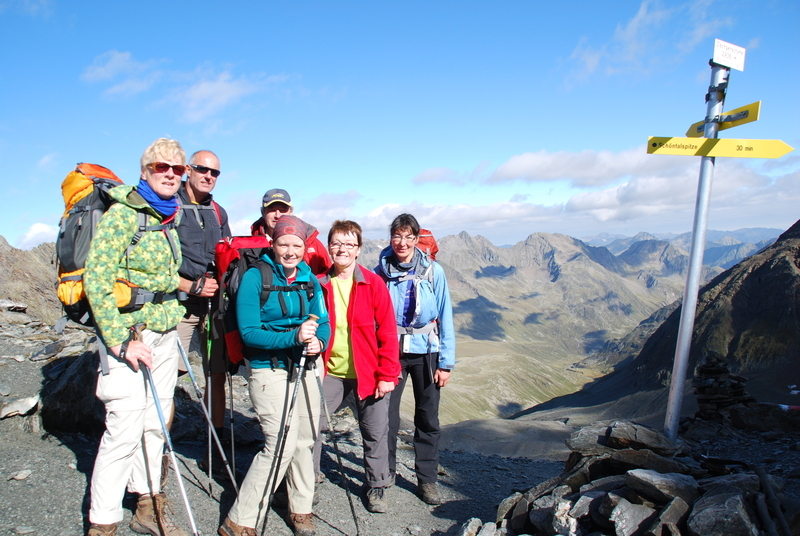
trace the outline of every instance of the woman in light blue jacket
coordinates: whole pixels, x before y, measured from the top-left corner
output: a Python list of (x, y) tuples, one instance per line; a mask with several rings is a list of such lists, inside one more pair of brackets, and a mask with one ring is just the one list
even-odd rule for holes
[(438, 414), (441, 388), (447, 384), (455, 364), (455, 339), (451, 300), (444, 271), (440, 265), (426, 256), (417, 246), (420, 227), (415, 217), (409, 214), (401, 214), (394, 219), (390, 227), (390, 245), (381, 252), (375, 272), (386, 282), (393, 302), (400, 346), (401, 379), (390, 400), (389, 431), (389, 463), (393, 480), (396, 473), (396, 446), (400, 417), (400, 402), (407, 378), (411, 377), (415, 400), (414, 431), (415, 465), (419, 495), (427, 504), (441, 504), (442, 499), (437, 487), (438, 449), (440, 430)]

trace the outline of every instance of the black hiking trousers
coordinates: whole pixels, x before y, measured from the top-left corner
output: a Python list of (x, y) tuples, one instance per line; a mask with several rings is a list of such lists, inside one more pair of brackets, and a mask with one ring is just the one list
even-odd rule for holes
[(438, 447), (440, 435), (439, 413), (440, 389), (432, 380), (438, 365), (438, 353), (427, 354), (400, 353), (401, 379), (399, 384), (391, 394), (389, 410), (389, 468), (393, 482), (396, 475), (396, 462), (397, 440), (400, 423), (400, 403), (407, 380), (410, 376), (415, 400), (414, 427), (415, 470), (418, 484), (437, 482), (439, 454)]

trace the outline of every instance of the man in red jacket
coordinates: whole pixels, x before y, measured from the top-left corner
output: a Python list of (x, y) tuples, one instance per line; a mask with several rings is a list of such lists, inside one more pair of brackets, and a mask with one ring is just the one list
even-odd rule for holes
[[(267, 236), (271, 245), (273, 232), (276, 223), (281, 216), (293, 213), (293, 207), (290, 195), (283, 189), (275, 188), (267, 191), (263, 196), (261, 212), (263, 216), (251, 224), (251, 236)], [(316, 230), (307, 238), (304, 260), (311, 268), (312, 272), (316, 275), (326, 273), (331, 266), (332, 262), (325, 247), (317, 238), (318, 233)]]
[[(362, 229), (356, 222), (339, 220), (333, 223), (328, 235), (329, 251), (333, 260), (333, 266), (329, 273), (319, 277), (331, 326), (331, 341), (324, 353), (324, 367), (326, 374), (323, 385), (325, 401), (330, 411), (335, 411), (350, 392), (354, 392), (358, 419), (363, 441), (367, 509), (372, 512), (387, 512), (387, 504), (383, 491), (393, 483), (388, 461), (389, 401), (390, 395), (399, 381), (400, 369), (398, 341), (392, 302), (387, 287), (379, 276), (357, 263), (362, 243)], [(314, 452), (317, 469), (321, 454), (321, 438), (318, 437)]]

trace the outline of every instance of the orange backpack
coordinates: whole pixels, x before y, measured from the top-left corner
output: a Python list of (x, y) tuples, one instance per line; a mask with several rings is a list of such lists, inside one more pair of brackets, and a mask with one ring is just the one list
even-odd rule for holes
[(108, 193), (112, 188), (124, 183), (110, 170), (97, 164), (78, 163), (75, 169), (66, 176), (61, 186), (65, 209), (59, 224), (59, 231), (56, 243), (56, 254), (58, 265), (57, 295), (63, 306), (67, 317), (79, 323), (89, 325), (91, 321), (89, 306), (83, 288), (83, 276), (86, 259), (96, 226), (101, 217), (113, 202)]
[[(78, 323), (89, 326), (94, 324), (91, 311), (84, 289), (83, 280), (86, 260), (97, 224), (103, 215), (114, 202), (108, 191), (124, 183), (111, 170), (96, 164), (79, 163), (74, 171), (70, 172), (62, 183), (62, 194), (65, 204), (65, 210), (60, 221), (56, 249), (58, 279), (56, 285), (57, 295), (63, 306), (66, 317)], [(123, 279), (117, 279), (113, 291), (120, 312), (128, 312), (140, 309), (144, 303), (176, 298), (177, 294), (151, 292)], [(138, 243), (144, 232), (160, 232), (174, 228), (176, 221), (148, 226), (150, 216), (144, 212), (138, 211), (138, 231), (132, 236), (130, 246), (126, 249), (125, 256)], [(176, 259), (179, 253), (177, 244), (170, 243), (173, 255)], [(63, 319), (56, 326), (58, 331), (67, 320)]]

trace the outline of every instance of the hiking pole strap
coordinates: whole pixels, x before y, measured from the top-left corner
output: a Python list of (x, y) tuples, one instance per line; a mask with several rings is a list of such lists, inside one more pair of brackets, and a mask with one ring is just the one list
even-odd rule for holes
[(97, 334), (97, 346), (99, 359), (100, 371), (103, 376), (108, 375), (110, 371), (108, 356), (109, 351), (103, 340)]

